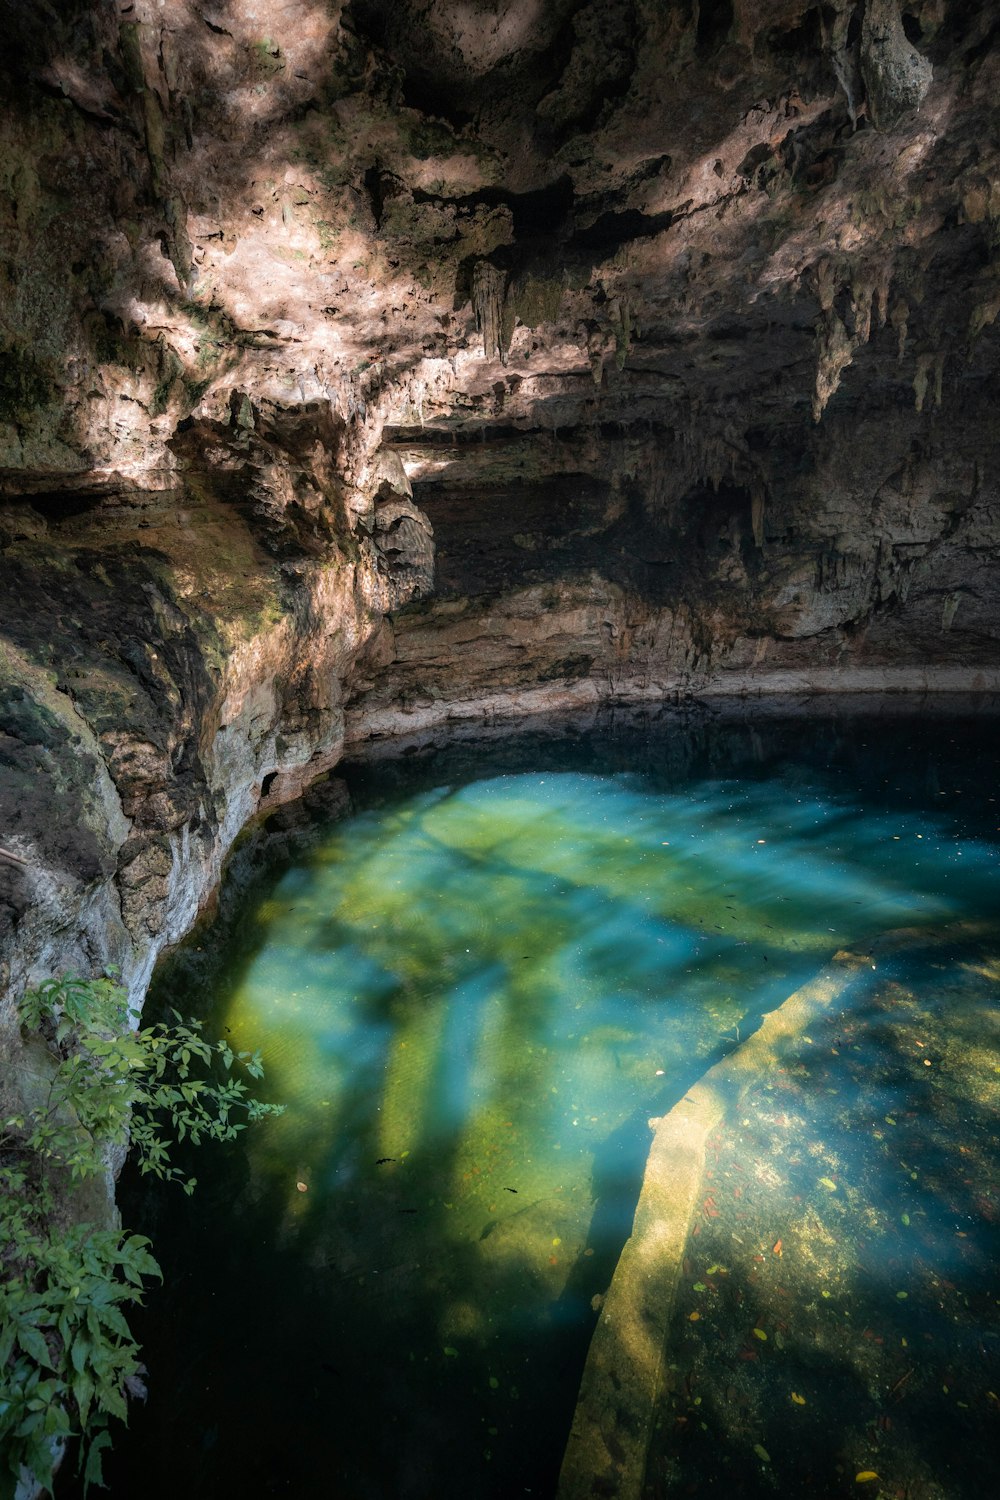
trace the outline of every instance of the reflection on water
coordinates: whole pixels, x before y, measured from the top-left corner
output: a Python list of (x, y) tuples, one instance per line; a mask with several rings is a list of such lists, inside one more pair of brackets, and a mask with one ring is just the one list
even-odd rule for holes
[(125, 1199), (129, 1219), (152, 1234), (169, 1280), (142, 1327), (154, 1393), (111, 1463), (113, 1495), (216, 1497), (327, 1492), (352, 1499), (551, 1495), (595, 1312), (630, 1224), (649, 1138), (646, 1120), (670, 1107), (708, 1065), (833, 955), (891, 928), (997, 916), (997, 819), (982, 756), (997, 768), (987, 728), (894, 724), (890, 741), (875, 722), (688, 729), (681, 718), (660, 729), (606, 739), (523, 740), (349, 773), (358, 813), (323, 826), (322, 798), (293, 861), (224, 906), (226, 920), (199, 932), (159, 979), (159, 1002), (200, 1010), (235, 1043), (264, 1051), (270, 1095), (289, 1107), (220, 1156), (200, 1155), (194, 1200), (135, 1185)]

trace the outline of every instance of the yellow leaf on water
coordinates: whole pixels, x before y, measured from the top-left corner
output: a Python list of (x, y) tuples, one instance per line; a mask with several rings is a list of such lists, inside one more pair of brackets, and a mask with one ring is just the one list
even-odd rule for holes
[(855, 1483), (866, 1483), (877, 1480), (879, 1477), (876, 1471), (868, 1470), (858, 1472)]
[(806, 1403), (806, 1399), (796, 1392), (794, 1391), (790, 1393), (792, 1402), (803, 1407)]
[(696, 1310), (689, 1314), (689, 1321), (695, 1321), (700, 1320), (701, 1316), (700, 1312)]
[(768, 1451), (760, 1444), (755, 1444), (753, 1452), (765, 1463), (770, 1463), (771, 1461)]
[(819, 1180), (820, 1185), (826, 1187), (829, 1191), (834, 1192), (837, 1190), (836, 1184), (829, 1177), (821, 1177)]
[(754, 1336), (761, 1341), (767, 1341), (768, 1336), (765, 1331), (755, 1326), (752, 1331)]

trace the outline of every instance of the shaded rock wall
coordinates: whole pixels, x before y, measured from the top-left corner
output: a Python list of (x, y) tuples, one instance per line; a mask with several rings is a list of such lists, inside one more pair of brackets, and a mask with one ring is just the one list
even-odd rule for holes
[(5, 603), (0, 662), (0, 976), (8, 994), (63, 968), (88, 973), (114, 962), (138, 1003), (157, 953), (186, 930), (218, 879), (222, 861), (242, 827), (261, 808), (277, 806), (338, 761), (343, 740), (343, 685), (376, 620), (424, 587), (431, 566), (425, 523), (413, 502), (381, 479), (374, 493), (332, 494), (324, 475), (332, 449), (322, 446), (316, 463), (296, 450), (286, 413), (255, 412), (253, 429), (202, 427), (179, 444), (184, 486), (151, 494), (121, 488), (34, 496), (4, 508), (0, 573)]
[(807, 448), (754, 447), (743, 439), (720, 443), (715, 472), (696, 474), (685, 431), (539, 434), (534, 472), (523, 473), (523, 442), (504, 438), (455, 446), (410, 434), (402, 449), (418, 500), (435, 528), (438, 567), (435, 593), (382, 625), (375, 659), (355, 676), (349, 706), (350, 736), (404, 731), (438, 719), (592, 700), (712, 692), (952, 689), (997, 690), (1000, 577), (996, 564), (1000, 493), (981, 463), (982, 433), (991, 420), (986, 404), (980, 411), (929, 417), (903, 411), (885, 428), (832, 413)]

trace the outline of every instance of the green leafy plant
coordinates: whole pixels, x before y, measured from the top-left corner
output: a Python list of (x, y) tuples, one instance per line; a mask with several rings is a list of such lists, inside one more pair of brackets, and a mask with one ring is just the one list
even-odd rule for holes
[(255, 1081), (263, 1076), (260, 1056), (204, 1039), (199, 1023), (180, 1019), (132, 1030), (125, 993), (112, 979), (83, 980), (67, 977), (47, 982), (24, 996), (19, 1009), (24, 1032), (42, 1037), (48, 1056), (47, 1083), (30, 1116), (10, 1115), (0, 1126), (0, 1500), (11, 1500), (24, 1468), (51, 1489), (54, 1465), (68, 1439), (79, 1436), (85, 1485), (102, 1482), (101, 1455), (111, 1441), (110, 1419), (125, 1419), (127, 1395), (142, 1394), (140, 1351), (121, 1309), (142, 1299), (144, 1280), (162, 1275), (146, 1237), (75, 1220), (72, 1197), (131, 1146), (141, 1170), (193, 1191), (196, 1181), (169, 1159), (175, 1141), (230, 1140), (249, 1123), (281, 1110), (252, 1097), (240, 1071)]

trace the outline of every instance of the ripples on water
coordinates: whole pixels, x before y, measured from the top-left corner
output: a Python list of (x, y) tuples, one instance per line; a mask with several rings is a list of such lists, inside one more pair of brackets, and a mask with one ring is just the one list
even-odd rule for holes
[[(346, 771), (357, 811), (345, 821), (325, 822), (320, 792), (290, 862), (223, 901), (224, 920), (200, 929), (158, 980), (158, 1002), (200, 1011), (235, 1044), (263, 1050), (269, 1094), (289, 1107), (222, 1155), (200, 1155), (194, 1200), (133, 1184), (124, 1194), (129, 1221), (152, 1234), (168, 1278), (143, 1324), (153, 1394), (111, 1463), (113, 1495), (202, 1497), (329, 1493), (349, 1499), (551, 1496), (596, 1308), (628, 1232), (649, 1140), (648, 1117), (668, 1110), (699, 1075), (842, 948), (859, 948), (888, 929), (976, 923), (967, 945), (910, 959), (892, 1004), (918, 1006), (919, 1025), (952, 1049), (952, 1104), (936, 1117), (949, 1170), (962, 1126), (962, 1090), (996, 1087), (988, 1036), (995, 1023), (998, 896), (997, 758), (989, 721), (813, 720), (712, 725), (680, 718), (626, 734), (527, 738)], [(862, 1129), (884, 1152), (885, 1116), (912, 1107), (908, 1081), (888, 1065), (889, 999), (869, 982), (830, 1034), (808, 1039), (828, 1069), (848, 1031), (854, 1066), (829, 1081), (766, 1080), (755, 1106), (713, 1143), (722, 1175), (771, 1161), (744, 1204), (732, 1197), (703, 1226), (715, 1259), (740, 1260), (730, 1236), (751, 1242), (746, 1277), (780, 1213), (790, 1225), (818, 1191), (815, 1236), (870, 1242), (890, 1196), (908, 1185), (850, 1159), (849, 1137)], [(679, 1482), (673, 1422), (707, 1436), (687, 1450), (694, 1492), (770, 1493), (781, 1446), (801, 1444), (809, 1425), (776, 1433), (752, 1413), (778, 1395), (751, 1387), (738, 1268), (726, 1266), (695, 1321), (674, 1332), (689, 1374), (679, 1402), (669, 1391), (649, 1484)], [(785, 1347), (798, 1323), (817, 1349), (814, 1387), (790, 1410), (822, 1411), (822, 1343), (806, 1305), (869, 1296), (880, 1261), (870, 1246), (850, 1256), (783, 1255)], [(995, 1203), (996, 1144), (980, 1114), (972, 1146), (983, 1202)], [(817, 1180), (857, 1179), (853, 1209), (839, 1222)], [(962, 1337), (993, 1354), (997, 1319), (984, 1305)], [(832, 1454), (828, 1493), (853, 1492), (852, 1456)], [(831, 1370), (830, 1422), (851, 1427), (850, 1404)], [(939, 1261), (941, 1226), (918, 1224)], [(926, 1495), (974, 1495), (961, 1480)], [(711, 1368), (737, 1371), (708, 1390)], [(706, 1382), (696, 1406), (689, 1378)]]

